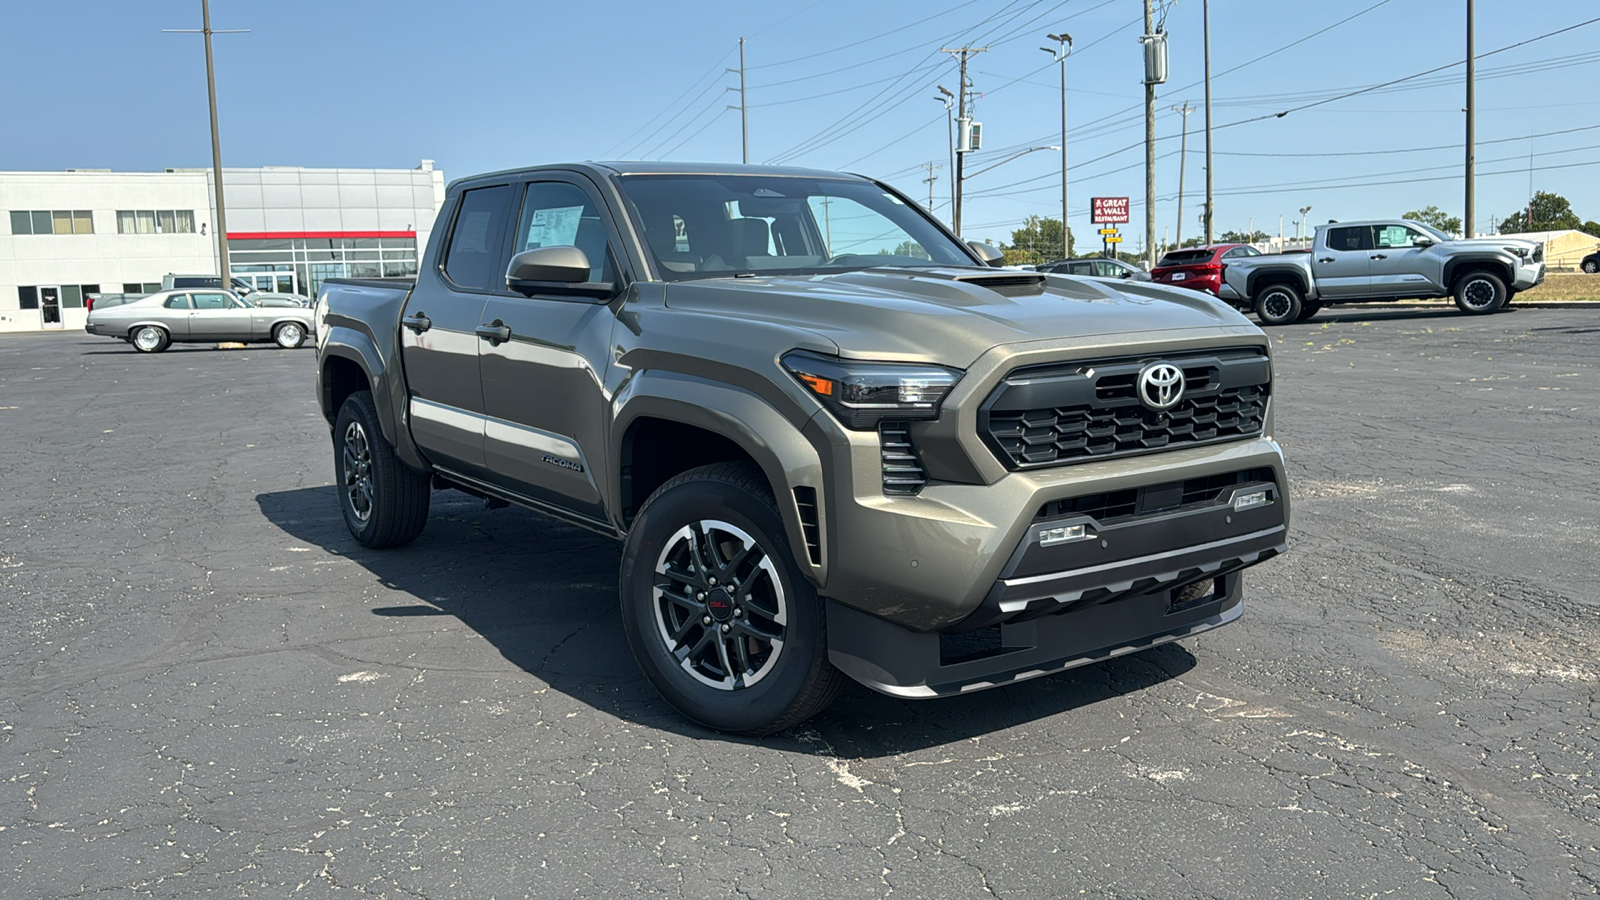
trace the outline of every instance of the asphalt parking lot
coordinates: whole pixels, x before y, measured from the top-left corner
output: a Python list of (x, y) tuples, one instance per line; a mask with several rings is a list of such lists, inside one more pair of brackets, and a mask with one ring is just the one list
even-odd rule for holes
[(1600, 625), (1600, 310), (1521, 309), (1477, 319), (1445, 309), (1330, 314), (1275, 331), (1277, 433), (1288, 449), (1295, 511), (1290, 553), (1252, 571), (1240, 623), (1186, 642), (1061, 675), (954, 700), (903, 703), (853, 687), (824, 715), (776, 739), (729, 739), (683, 723), (648, 687), (626, 651), (616, 610), (616, 545), (518, 508), (492, 511), (462, 494), (437, 494), (427, 532), (403, 551), (365, 551), (347, 536), (332, 495), (329, 438), (312, 396), (312, 350), (175, 348), (154, 357), (81, 333), (0, 336), (0, 866), (12, 897), (146, 896), (685, 897), (1561, 897), (1600, 891), (1600, 786), (1596, 774)]

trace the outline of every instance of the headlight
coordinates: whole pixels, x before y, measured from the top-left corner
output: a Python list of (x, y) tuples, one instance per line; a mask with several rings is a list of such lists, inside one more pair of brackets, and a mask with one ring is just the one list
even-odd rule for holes
[(1504, 249), (1514, 253), (1523, 259), (1527, 259), (1529, 255), (1529, 251), (1526, 247), (1518, 246), (1509, 246)]
[(803, 351), (793, 351), (781, 358), (785, 367), (849, 429), (870, 431), (883, 419), (922, 420), (937, 418), (940, 403), (962, 375), (961, 371), (926, 364), (863, 362), (826, 357)]

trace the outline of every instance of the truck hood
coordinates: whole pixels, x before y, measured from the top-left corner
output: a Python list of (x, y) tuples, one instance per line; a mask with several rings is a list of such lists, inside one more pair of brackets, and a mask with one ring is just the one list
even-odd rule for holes
[(1245, 317), (1205, 293), (1144, 283), (1117, 282), (1019, 271), (929, 267), (871, 269), (819, 276), (751, 276), (675, 282), (667, 289), (666, 306), (681, 310), (767, 321), (809, 331), (833, 341), (842, 355), (865, 358), (936, 360), (964, 366), (995, 345), (1032, 340), (1174, 329), (1248, 325)]
[(1442, 245), (1451, 249), (1464, 249), (1501, 251), (1508, 247), (1515, 247), (1519, 246), (1530, 251), (1539, 245), (1538, 242), (1510, 237), (1493, 237), (1489, 238), (1460, 239), (1446, 242)]

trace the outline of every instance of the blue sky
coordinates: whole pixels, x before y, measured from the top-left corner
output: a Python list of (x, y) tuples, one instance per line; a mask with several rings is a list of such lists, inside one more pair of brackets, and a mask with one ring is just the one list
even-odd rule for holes
[[(922, 163), (945, 164), (947, 124), (934, 86), (955, 87), (955, 63), (940, 47), (987, 44), (970, 67), (986, 149), (968, 159), (970, 172), (1059, 139), (1059, 70), (1041, 48), (1046, 33), (1066, 29), (1076, 40), (1068, 70), (1071, 223), (1078, 240), (1091, 240), (1089, 197), (1127, 195), (1135, 200), (1126, 250), (1142, 237), (1141, 0), (924, 0), (916, 3), (797, 0), (786, 4), (613, 2), (572, 4), (461, 0), (446, 4), (355, 0), (212, 0), (213, 27), (252, 30), (215, 38), (225, 164), (407, 168), (432, 157), (450, 178), (498, 168), (575, 159), (652, 158), (738, 162), (740, 138), (735, 75), (738, 37), (747, 37), (751, 160), (845, 169), (884, 178), (916, 197), (927, 197)], [(1299, 206), (1311, 205), (1311, 221), (1396, 215), (1427, 204), (1462, 211), (1463, 66), (1275, 117), (1275, 113), (1462, 60), (1465, 4), (1460, 0), (1352, 0), (1337, 4), (1284, 0), (1212, 0), (1213, 112), (1215, 131), (1217, 229), (1292, 230)], [(199, 27), (199, 3), (188, 0), (0, 0), (0, 55), (7, 60), (7, 89), (0, 92), (0, 170), (92, 167), (133, 170), (207, 166), (210, 160), (202, 48), (199, 36), (163, 34), (161, 28)], [(1600, 219), (1599, 23), (1479, 60), (1478, 227), (1521, 207), (1532, 188), (1564, 194), (1583, 218)], [(1202, 101), (1201, 0), (1167, 2), (1172, 76), (1158, 91), (1158, 232), (1176, 228), (1180, 117), (1170, 107)], [(1001, 240), (1028, 214), (1059, 215), (1059, 156), (1035, 151), (967, 180), (966, 235)], [(1477, 42), (1481, 54), (1600, 16), (1595, 0), (1477, 0)], [(1189, 117), (1183, 230), (1195, 235), (1204, 179), (1200, 112)], [(934, 190), (940, 216), (948, 218), (949, 172), (940, 168)]]

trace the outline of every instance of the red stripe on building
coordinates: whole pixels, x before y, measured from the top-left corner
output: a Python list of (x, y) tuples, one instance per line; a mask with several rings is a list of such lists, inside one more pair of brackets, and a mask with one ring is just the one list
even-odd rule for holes
[(286, 231), (284, 232), (230, 232), (228, 236), (229, 240), (298, 239), (378, 238), (415, 238), (418, 234), (414, 231)]

